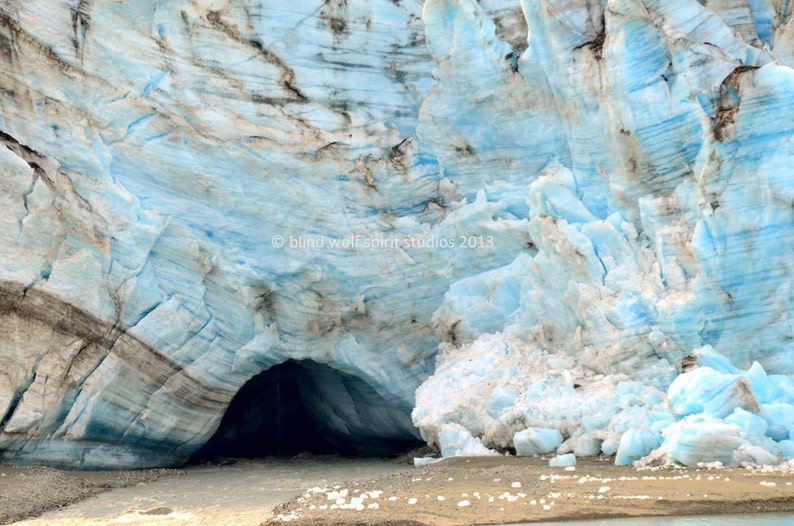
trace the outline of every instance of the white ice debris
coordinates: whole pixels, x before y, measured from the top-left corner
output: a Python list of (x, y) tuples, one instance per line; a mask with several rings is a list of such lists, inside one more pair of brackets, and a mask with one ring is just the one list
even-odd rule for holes
[[(446, 357), (439, 365), (437, 374), (418, 390), (415, 417), (427, 438), (438, 428), (444, 456), (480, 451), (495, 455), (493, 447), (513, 446), (519, 456), (557, 453), (549, 462), (551, 466), (575, 466), (577, 453), (615, 455), (616, 464), (647, 466), (670, 462), (688, 466), (753, 466), (778, 464), (783, 459), (794, 457), (794, 379), (781, 375), (768, 375), (757, 361), (746, 372), (738, 369), (709, 345), (693, 352), (694, 360), (701, 364), (677, 376), (665, 391), (621, 376), (606, 376), (588, 372), (565, 357), (554, 356), (514, 339), (486, 336)], [(434, 418), (442, 423), (446, 417), (460, 423), (436, 426)], [(456, 386), (455, 396), (441, 396), (446, 388)], [(477, 381), (471, 378), (473, 363), (477, 368)], [(516, 428), (518, 422), (536, 424)], [(516, 396), (504, 397), (509, 388)], [(492, 401), (499, 400), (498, 412)], [(572, 388), (574, 377), (579, 388)], [(476, 429), (476, 439), (469, 430)]]

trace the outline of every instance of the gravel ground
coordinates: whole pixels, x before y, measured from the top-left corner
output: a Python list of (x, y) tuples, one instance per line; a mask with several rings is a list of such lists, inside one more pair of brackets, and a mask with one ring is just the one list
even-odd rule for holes
[(449, 459), (426, 467), (367, 480), (314, 488), (273, 510), (275, 517), (265, 522), (266, 526), (350, 525), (457, 526), (622, 517), (787, 512), (794, 512), (794, 472), (769, 469), (687, 469), (667, 467), (642, 470), (616, 466), (609, 460), (584, 459), (575, 469), (551, 468), (543, 459), (508, 457), (465, 458)]
[(48, 511), (60, 508), (87, 498), (113, 489), (152, 481), (163, 476), (175, 474), (177, 470), (151, 470), (108, 472), (67, 472), (41, 467), (24, 467), (0, 465), (0, 524), (8, 524), (28, 518), (37, 516)]
[[(227, 465), (197, 466), (179, 470), (154, 470), (115, 472), (64, 472), (43, 468), (0, 467), (0, 525), (26, 519), (24, 525), (75, 526), (118, 524), (187, 526), (200, 525), (330, 526), (461, 526), (593, 518), (775, 512), (794, 512), (794, 472), (778, 469), (687, 469), (667, 467), (641, 470), (614, 466), (611, 460), (581, 459), (575, 469), (550, 468), (546, 459), (513, 457), (451, 458), (418, 469), (391, 461), (368, 462), (339, 459), (327, 459), (239, 461)], [(71, 503), (77, 504), (33, 520), (47, 510), (55, 510)], [(110, 491), (91, 500), (87, 497)]]
[[(140, 477), (142, 472), (103, 473), (67, 472), (62, 474), (98, 487), (113, 486), (109, 491), (39, 515), (37, 510), (31, 511), (31, 516), (13, 524), (20, 526), (194, 526), (198, 525), (227, 526), (258, 526), (271, 516), (274, 507), (300, 494), (308, 487), (335, 483), (340, 480), (366, 479), (399, 471), (411, 471), (412, 466), (385, 459), (348, 459), (336, 457), (299, 456), (294, 458), (220, 459), (216, 462), (188, 466), (177, 472), (179, 476), (165, 476), (151, 482)], [(28, 472), (27, 477), (37, 478), (43, 494), (60, 499), (69, 495), (47, 478)], [(72, 493), (71, 497), (80, 498), (79, 494)], [(6, 504), (0, 499), (0, 508)]]

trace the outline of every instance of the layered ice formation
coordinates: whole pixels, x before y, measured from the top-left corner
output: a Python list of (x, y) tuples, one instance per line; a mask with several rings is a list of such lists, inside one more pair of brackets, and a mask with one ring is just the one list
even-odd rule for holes
[(259, 389), (248, 402), (283, 407), (260, 375), (284, 366), (317, 433), (358, 453), (382, 453), (421, 438), (454, 454), (616, 455), (616, 462), (775, 463), (794, 455), (794, 290), (794, 8), (788, 0), (480, 0), (315, 0), (288, 4), (277, 0), (110, 1), (34, 0), (2, 2), (0, 17), (0, 460), (91, 468), (177, 465), (212, 440), (236, 394)]

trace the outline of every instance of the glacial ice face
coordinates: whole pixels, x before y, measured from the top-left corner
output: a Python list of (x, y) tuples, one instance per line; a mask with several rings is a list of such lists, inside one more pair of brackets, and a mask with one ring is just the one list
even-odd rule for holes
[[(753, 441), (730, 422), (732, 411), (766, 412), (754, 399), (771, 388), (781, 400), (786, 389), (764, 380), (750, 385), (737, 368), (791, 374), (794, 367), (791, 316), (792, 228), (791, 125), (774, 114), (789, 114), (792, 74), (787, 57), (789, 4), (693, 2), (540, 2), (522, 2), (529, 30), (529, 47), (510, 65), (484, 14), (471, 2), (428, 2), (425, 13), (428, 44), (436, 59), (438, 84), (424, 104), (418, 134), (431, 145), (450, 179), (485, 182), (486, 198), (501, 201), (524, 223), (532, 245), (507, 265), (460, 279), (450, 286), (433, 320), (448, 335), (434, 375), (418, 389), (414, 421), (430, 443), (447, 424), (461, 425), (484, 445), (497, 450), (525, 450), (527, 429), (559, 429), (565, 438), (557, 453), (617, 455), (617, 463), (627, 464), (647, 456), (679, 462), (769, 463), (779, 461), (784, 432)], [(702, 369), (680, 376), (683, 359), (706, 344), (721, 352), (701, 352)], [(706, 373), (710, 361), (728, 365), (735, 370)], [(462, 140), (476, 160), (452, 153)], [(722, 456), (706, 444), (723, 435)], [(684, 383), (692, 396), (679, 396)], [(766, 420), (785, 421), (785, 415), (774, 415)]]
[[(198, 0), (188, 3), (39, 1), (4, 3), (0, 10), (3, 96), (0, 100), (0, 244), (0, 453), (5, 460), (102, 467), (180, 464), (211, 437), (235, 393), (257, 373), (288, 360), (310, 360), (358, 380), (379, 395), (376, 401), (349, 391), (345, 397), (361, 412), (323, 409), (336, 434), (355, 433), (392, 440), (421, 436), (456, 453), (512, 449), (515, 435), (529, 428), (556, 429), (564, 439), (558, 453), (611, 454), (631, 461), (655, 450), (680, 463), (704, 458), (698, 440), (732, 429), (720, 460), (764, 461), (790, 450), (789, 375), (794, 374), (791, 277), (794, 260), (794, 183), (791, 178), (794, 18), (788, 1), (719, 2), (669, 1), (352, 0), (338, 1)], [(702, 406), (721, 383), (743, 387), (759, 404), (719, 398), (720, 410)], [(682, 360), (697, 350), (699, 372), (682, 373)], [(331, 382), (318, 382), (318, 393), (336, 389)], [(703, 376), (707, 386), (686, 381)]]
[[(290, 359), (308, 359), (358, 379), (381, 396), (377, 402), (350, 395), (363, 413), (333, 426), (344, 434), (362, 428), (388, 439), (417, 437), (409, 416), (416, 386), (431, 372), (438, 339), (428, 322), (453, 274), (432, 264), (438, 257), (428, 249), (385, 250), (330, 245), (347, 239), (414, 238), (443, 221), (449, 235), (463, 229), (461, 218), (446, 218), (437, 189), (437, 163), (420, 151), (412, 137), (423, 98), (433, 83), (418, 2), (305, 2), (286, 8), (283, 2), (198, 1), (187, 4), (41, 1), (4, 3), (2, 10), (2, 184), (2, 365), (0, 376), (0, 448), (5, 459), (92, 467), (178, 464), (209, 439), (236, 391), (258, 372)], [(473, 267), (481, 270), (507, 261), (493, 251)]]

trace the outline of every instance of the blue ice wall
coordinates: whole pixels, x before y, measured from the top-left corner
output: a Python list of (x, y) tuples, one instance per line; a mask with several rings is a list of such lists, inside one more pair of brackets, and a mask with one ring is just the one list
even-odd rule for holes
[[(589, 452), (596, 440), (614, 454), (628, 430), (642, 425), (658, 435), (628, 434), (641, 452), (681, 415), (670, 413), (665, 398), (686, 357), (708, 344), (742, 372), (756, 363), (771, 375), (794, 374), (791, 277), (794, 255), (791, 100), (794, 26), (787, 3), (666, 1), (370, 0), (329, 1), (203, 0), (189, 3), (40, 1), (5, 3), (0, 10), (0, 172), (0, 453), (3, 459), (89, 467), (179, 464), (211, 436), (236, 391), (256, 373), (289, 359), (314, 361), (361, 380), (381, 396), (360, 414), (381, 416), (370, 425), (349, 414), (334, 424), (337, 432), (365, 427), (387, 439), (421, 436), (436, 444), (443, 426), (455, 424), (489, 447), (512, 448), (514, 434), (532, 427), (558, 430), (568, 444)], [(560, 399), (571, 401), (592, 385), (614, 402), (615, 412), (577, 401), (578, 428), (541, 409)], [(476, 354), (471, 400), (486, 400), (482, 408), (457, 393), (460, 366)], [(649, 417), (625, 414), (645, 399)], [(521, 367), (537, 362), (539, 377)]]

